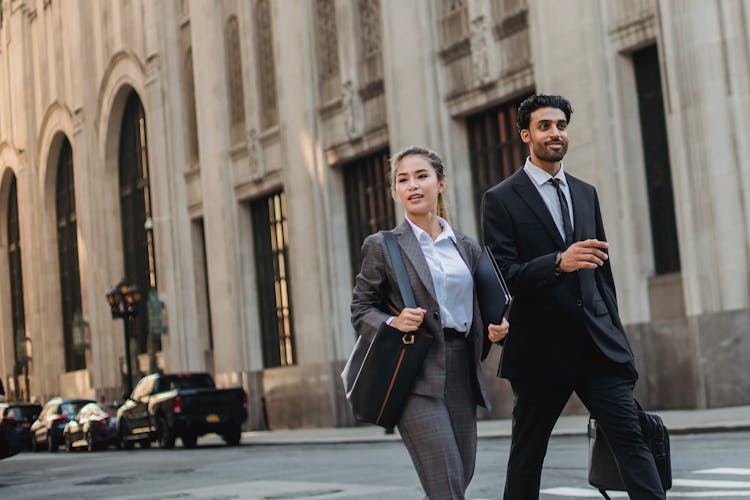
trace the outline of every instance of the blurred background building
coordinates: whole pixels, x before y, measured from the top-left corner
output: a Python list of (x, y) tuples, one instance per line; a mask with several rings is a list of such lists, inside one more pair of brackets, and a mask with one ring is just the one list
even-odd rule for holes
[[(242, 385), (249, 393), (252, 429), (352, 424), (338, 376), (356, 337), (349, 321), (349, 302), (363, 237), (377, 229), (393, 227), (401, 218), (388, 191), (386, 157), (409, 144), (422, 144), (436, 150), (447, 162), (452, 223), (478, 239), (481, 193), (519, 168), (527, 155), (514, 126), (517, 103), (532, 92), (561, 93), (574, 105), (566, 169), (597, 186), (608, 233), (622, 316), (637, 354), (639, 398), (650, 407), (686, 409), (750, 403), (750, 169), (742, 132), (750, 112), (750, 0), (239, 0), (2, 0), (0, 27), (0, 372), (13, 398), (42, 400), (57, 395), (119, 399), (126, 384), (124, 328), (130, 341), (132, 372), (208, 370), (221, 386)], [(122, 277), (166, 305), (162, 313), (144, 306), (134, 320), (113, 320), (104, 294)], [(494, 377), (500, 350), (496, 348), (486, 366), (496, 407), (490, 417), (508, 417), (512, 402), (507, 383)]]

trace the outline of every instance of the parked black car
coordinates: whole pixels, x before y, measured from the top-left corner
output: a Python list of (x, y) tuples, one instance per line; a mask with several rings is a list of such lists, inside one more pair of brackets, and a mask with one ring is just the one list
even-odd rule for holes
[(63, 442), (63, 430), (68, 421), (72, 418), (87, 404), (95, 402), (87, 399), (65, 399), (57, 397), (47, 402), (42, 409), (40, 415), (32, 425), (30, 430), (32, 435), (31, 440), (32, 450), (37, 451), (45, 448), (54, 453)]
[(177, 437), (181, 438), (183, 445), (188, 448), (195, 447), (199, 436), (213, 432), (221, 435), (228, 445), (238, 445), (241, 438), (241, 427), (247, 416), (247, 395), (242, 388), (217, 389), (211, 376), (207, 373), (183, 373), (179, 374), (151, 374), (140, 380), (127, 400), (117, 411), (117, 421), (118, 433), (125, 448), (132, 448), (136, 441), (143, 447), (148, 447), (153, 440), (157, 440), (162, 448), (173, 448)]
[(69, 420), (63, 430), (63, 441), (68, 452), (80, 447), (84, 447), (89, 451), (104, 449), (111, 445), (119, 446), (119, 441), (117, 433), (115, 416), (96, 403), (91, 402), (82, 407), (78, 414)]
[(42, 408), (40, 404), (16, 402), (10, 403), (0, 403), (0, 427), (9, 427), (14, 431), (18, 433), (26, 449), (31, 449), (31, 435), (30, 430), (31, 424), (38, 418)]

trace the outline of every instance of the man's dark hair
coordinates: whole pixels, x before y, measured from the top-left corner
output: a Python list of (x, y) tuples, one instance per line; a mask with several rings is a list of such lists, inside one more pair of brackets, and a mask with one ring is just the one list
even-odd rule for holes
[(530, 117), (532, 112), (538, 109), (546, 107), (558, 108), (564, 112), (567, 121), (570, 122), (570, 118), (573, 112), (572, 106), (568, 100), (562, 96), (556, 95), (535, 94), (527, 98), (519, 105), (516, 124), (519, 132), (524, 129), (528, 129), (530, 125)]

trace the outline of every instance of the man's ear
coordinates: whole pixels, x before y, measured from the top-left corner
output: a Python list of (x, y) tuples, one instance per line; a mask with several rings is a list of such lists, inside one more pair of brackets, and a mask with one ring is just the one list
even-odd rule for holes
[(527, 144), (530, 142), (530, 133), (528, 129), (522, 129), (520, 132), (520, 136), (523, 142)]

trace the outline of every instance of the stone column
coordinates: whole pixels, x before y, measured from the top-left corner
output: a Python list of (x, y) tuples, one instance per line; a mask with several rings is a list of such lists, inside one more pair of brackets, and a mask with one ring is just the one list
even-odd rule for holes
[(750, 210), (748, 196), (750, 185), (750, 169), (742, 154), (743, 118), (748, 108), (748, 79), (750, 72), (747, 26), (742, 26), (743, 9), (739, 2), (687, 2), (690, 7), (660, 0), (659, 7), (665, 66), (665, 98), (681, 256), (688, 315), (747, 308), (750, 304), (748, 284), (748, 233), (750, 229)]
[(196, 115), (200, 149), (201, 180), (206, 242), (206, 257), (208, 268), (208, 286), (211, 299), (211, 314), (217, 372), (236, 373), (242, 370), (243, 353), (235, 347), (242, 344), (239, 336), (244, 335), (241, 322), (240, 277), (240, 266), (238, 256), (237, 206), (233, 190), (232, 167), (228, 153), (230, 133), (229, 129), (227, 85), (225, 80), (224, 45), (223, 41), (222, 20), (213, 3), (200, 0), (191, 0), (190, 5), (192, 47), (195, 72)]
[(387, 70), (384, 75), (386, 95), (386, 110), (392, 154), (409, 145), (416, 144), (437, 147), (444, 138), (441, 131), (441, 98), (438, 93), (437, 78), (438, 63), (437, 48), (436, 17), (433, 11), (437, 8), (436, 3), (423, 0), (404, 2), (396, 0), (382, 0), (381, 11), (383, 18), (383, 64)]

